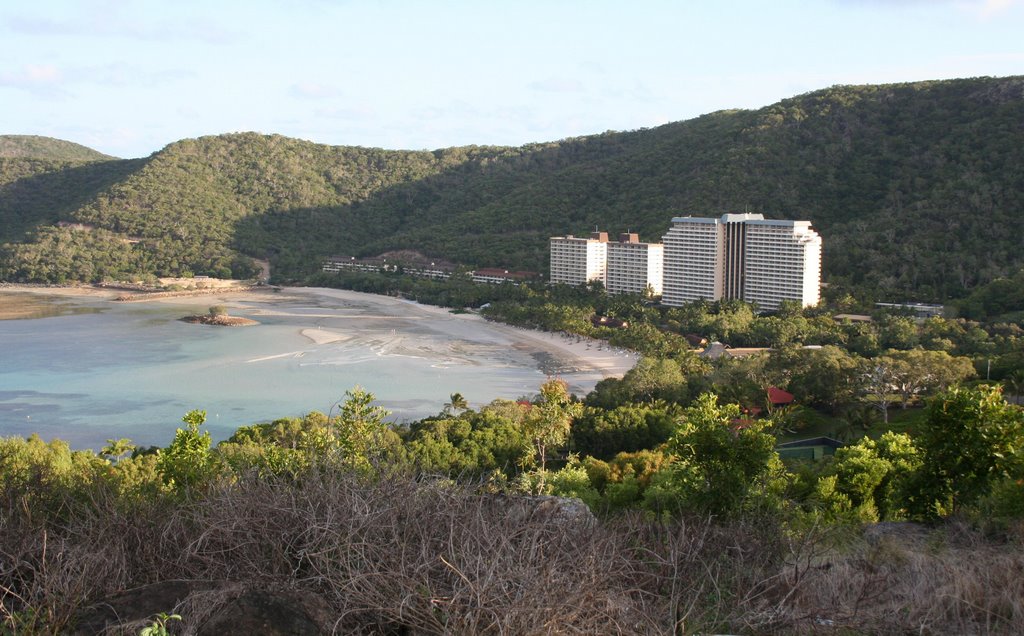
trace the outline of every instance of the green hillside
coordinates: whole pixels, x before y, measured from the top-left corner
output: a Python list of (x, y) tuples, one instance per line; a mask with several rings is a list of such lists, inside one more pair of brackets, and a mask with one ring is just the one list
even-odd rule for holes
[(29, 135), (0, 135), (0, 158), (25, 158), (76, 162), (81, 161), (94, 161), (109, 160), (114, 158), (82, 145), (68, 141), (41, 136)]
[(932, 300), (964, 296), (976, 287), (1024, 267), (1024, 77), (828, 88), (753, 111), (724, 111), (651, 129), (577, 138), (513, 148), (472, 146), (426, 152), (327, 146), (283, 137), (245, 133), (179, 141), (146, 159), (71, 166), (25, 166), (25, 159), (0, 161), (0, 241), (7, 241), (0, 262), (0, 277), (12, 280), (67, 280), (183, 272), (244, 275), (252, 270), (247, 257), (270, 258), (280, 279), (297, 279), (316, 270), (322, 257), (333, 254), (369, 255), (395, 249), (410, 249), (470, 265), (546, 270), (548, 236), (593, 230), (639, 231), (644, 240), (659, 240), (675, 214), (717, 216), (727, 211), (763, 212), (768, 218), (810, 219), (825, 239), (825, 279), (834, 285), (870, 288), (880, 296)]

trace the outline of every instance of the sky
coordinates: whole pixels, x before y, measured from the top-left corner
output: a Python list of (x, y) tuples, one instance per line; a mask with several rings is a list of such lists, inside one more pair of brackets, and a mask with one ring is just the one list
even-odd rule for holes
[(117, 157), (144, 157), (179, 139), (241, 131), (273, 133), (329, 144), (418, 150), (467, 145), (515, 145), (655, 126), (723, 109), (758, 108), (792, 96), (839, 84), (872, 84), (966, 77), (1024, 75), (1024, 0), (418, 0), (3, 0), (0, 4), (0, 134), (44, 135), (73, 141)]

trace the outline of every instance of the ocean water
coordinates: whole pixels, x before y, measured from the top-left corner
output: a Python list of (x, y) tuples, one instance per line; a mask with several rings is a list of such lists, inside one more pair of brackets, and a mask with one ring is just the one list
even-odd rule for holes
[(206, 409), (208, 426), (215, 439), (227, 438), (238, 426), (316, 411), (327, 412), (356, 385), (373, 393), (395, 421), (408, 421), (439, 412), (452, 392), (461, 392), (475, 408), (495, 398), (512, 399), (533, 393), (550, 373), (560, 375), (578, 395), (592, 389), (601, 375), (572, 369), (572, 361), (491, 325), (426, 310), (412, 303), (366, 295), (347, 295), (327, 290), (291, 290), (243, 302), (226, 297), (231, 315), (253, 318), (261, 324), (237, 329), (182, 323), (181, 316), (205, 312), (206, 304), (120, 303), (84, 298), (61, 301), (61, 307), (79, 312), (31, 319), (0, 321), (0, 436), (38, 434), (45, 439), (60, 437), (78, 448), (100, 448), (107, 439), (126, 437), (141, 445), (169, 443), (187, 410)]

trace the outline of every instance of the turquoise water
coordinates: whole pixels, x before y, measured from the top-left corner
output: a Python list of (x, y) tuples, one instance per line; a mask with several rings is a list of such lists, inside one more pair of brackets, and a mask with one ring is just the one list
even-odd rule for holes
[[(95, 307), (99, 312), (0, 322), (0, 436), (38, 434), (45, 439), (60, 437), (78, 448), (100, 448), (106, 439), (126, 437), (140, 445), (167, 444), (187, 410), (206, 409), (209, 428), (216, 439), (226, 438), (237, 426), (315, 411), (326, 412), (356, 384), (375, 394), (396, 421), (411, 420), (439, 412), (452, 392), (461, 392), (475, 408), (495, 398), (514, 398), (533, 393), (549, 372), (558, 372), (578, 394), (589, 390), (600, 377), (572, 372), (548, 352), (518, 341), (506, 332), (449, 315), (426, 312), (414, 304), (373, 296), (336, 297), (328, 290), (293, 290), (243, 303), (228, 298), (179, 304), (145, 302), (122, 304), (93, 299), (74, 299), (75, 304)], [(187, 324), (178, 319), (217, 303), (228, 303), (231, 315), (254, 318), (262, 324), (238, 329)], [(332, 335), (345, 340), (317, 345), (304, 331), (314, 336)]]

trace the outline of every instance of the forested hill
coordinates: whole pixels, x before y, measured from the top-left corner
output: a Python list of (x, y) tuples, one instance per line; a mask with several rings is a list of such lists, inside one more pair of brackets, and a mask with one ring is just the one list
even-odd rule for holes
[(0, 158), (24, 158), (76, 162), (108, 160), (115, 158), (76, 143), (47, 137), (31, 135), (0, 135)]
[(675, 214), (717, 216), (727, 211), (763, 212), (769, 218), (810, 219), (825, 239), (825, 280), (869, 287), (881, 296), (927, 300), (962, 296), (978, 285), (1022, 269), (1024, 255), (1024, 77), (984, 78), (877, 86), (835, 87), (795, 97), (755, 111), (724, 111), (651, 129), (597, 135), (513, 148), (472, 146), (426, 152), (327, 146), (276, 136), (236, 134), (179, 141), (144, 160), (112, 161), (35, 170), (22, 159), (0, 159), (0, 240), (9, 242), (0, 261), (0, 276), (14, 280), (97, 279), (139, 273), (245, 274), (252, 269), (244, 255), (271, 258), (278, 277), (294, 279), (316, 270), (322, 257), (333, 254), (370, 255), (393, 249), (410, 249), (470, 265), (546, 270), (548, 236), (593, 230), (639, 231), (644, 240), (659, 240)]

